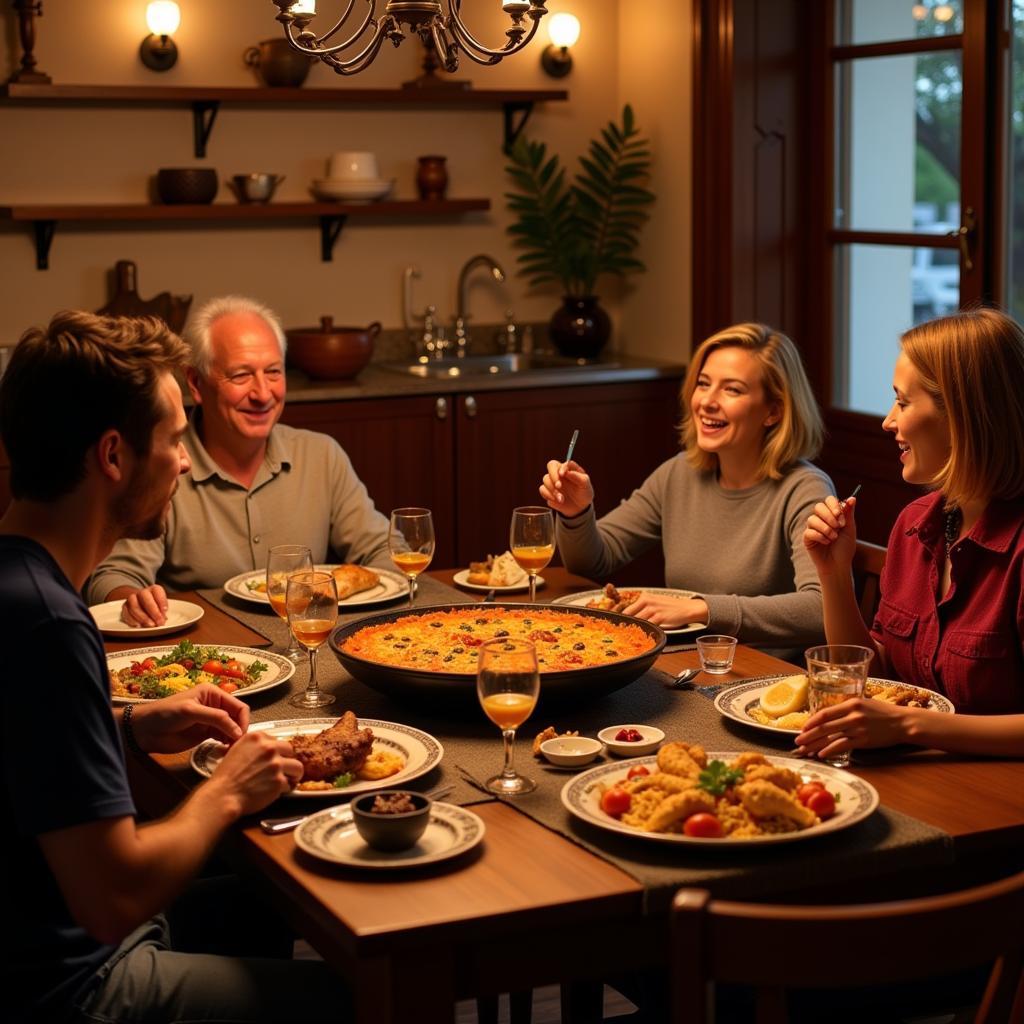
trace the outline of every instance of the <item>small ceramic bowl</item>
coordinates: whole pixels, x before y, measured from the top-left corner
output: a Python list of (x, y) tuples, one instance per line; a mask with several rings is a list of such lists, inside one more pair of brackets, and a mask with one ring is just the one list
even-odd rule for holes
[[(665, 732), (655, 727), (636, 724), (610, 726), (598, 732), (598, 736), (610, 753), (619, 757), (629, 757), (647, 755), (655, 752), (665, 738)], [(633, 731), (639, 734), (640, 738), (636, 740), (615, 739), (623, 731)]]
[[(426, 829), (430, 816), (431, 800), (422, 794), (404, 790), (387, 790), (364, 794), (353, 799), (351, 803), (354, 824), (361, 837), (373, 848), (387, 852), (396, 852), (413, 847)], [(413, 805), (414, 810), (400, 813), (375, 813), (372, 809), (377, 798), (392, 798), (399, 795), (408, 796)]]
[(603, 745), (597, 740), (589, 737), (577, 736), (562, 736), (545, 740), (540, 747), (541, 752), (551, 764), (561, 767), (580, 767), (593, 761), (601, 751)]

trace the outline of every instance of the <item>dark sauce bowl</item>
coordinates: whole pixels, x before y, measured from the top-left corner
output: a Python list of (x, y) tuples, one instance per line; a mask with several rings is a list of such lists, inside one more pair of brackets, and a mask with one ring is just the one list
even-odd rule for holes
[[(395, 852), (408, 849), (415, 845), (426, 829), (430, 816), (431, 800), (422, 794), (406, 790), (385, 790), (363, 794), (353, 799), (350, 805), (356, 829), (367, 844), (375, 849), (386, 852)], [(398, 813), (381, 813), (370, 810), (378, 796), (387, 797), (399, 794), (407, 795), (415, 808), (411, 811)]]

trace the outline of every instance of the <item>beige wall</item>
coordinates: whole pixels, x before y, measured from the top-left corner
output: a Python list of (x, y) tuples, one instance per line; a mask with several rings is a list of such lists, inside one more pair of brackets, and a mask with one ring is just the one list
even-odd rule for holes
[[(414, 297), (417, 308), (433, 302), (445, 319), (452, 315), (457, 271), (466, 258), (483, 250), (512, 269), (515, 253), (507, 241), (500, 111), (293, 110), (225, 109), (219, 113), (205, 160), (193, 158), (191, 115), (188, 111), (135, 108), (53, 108), (0, 106), (0, 203), (146, 202), (149, 178), (160, 167), (203, 165), (216, 168), (222, 179), (241, 171), (264, 170), (286, 174), (278, 199), (303, 201), (329, 154), (338, 149), (374, 150), (385, 176), (397, 178), (396, 196), (413, 198), (416, 155), (439, 152), (448, 156), (451, 196), (490, 197), (491, 212), (432, 223), (347, 224), (330, 263), (320, 262), (315, 224), (220, 227), (190, 223), (170, 230), (60, 225), (51, 252), (51, 270), (37, 271), (28, 227), (0, 223), (0, 344), (11, 344), (26, 325), (45, 321), (59, 307), (95, 308), (106, 302), (106, 273), (119, 258), (137, 262), (142, 296), (165, 290), (194, 294), (196, 302), (231, 290), (255, 295), (277, 308), (287, 326), (314, 323), (323, 312), (353, 324), (379, 319), (392, 328), (401, 322), (400, 285), (403, 266), (414, 263), (423, 270)], [(583, 23), (572, 75), (564, 80), (571, 102), (537, 106), (527, 130), (572, 161), (589, 139), (628, 99), (656, 143), (658, 212), (645, 231), (642, 255), (651, 270), (622, 295), (607, 281), (601, 288), (620, 327), (617, 345), (632, 353), (678, 358), (678, 341), (689, 318), (688, 281), (688, 68), (689, 0), (656, 0), (642, 5), (620, 0), (551, 0), (549, 10), (573, 10)], [(103, 4), (47, 0), (37, 33), (38, 64), (59, 84), (247, 86), (256, 81), (240, 59), (244, 47), (280, 32), (270, 0), (180, 0), (179, 65), (164, 74), (149, 72), (137, 58), (138, 45), (145, 33), (145, 0), (104, 0)], [(503, 289), (480, 278), (471, 294), (474, 319), (494, 323), (511, 307), (520, 320), (546, 320), (557, 304), (557, 289), (532, 294), (516, 276)], [(392, 87), (418, 74), (421, 50), (414, 40), (397, 50), (387, 45), (369, 72), (344, 80), (319, 63), (306, 83), (311, 86)], [(481, 88), (547, 88), (556, 84), (539, 67), (539, 49), (548, 42), (543, 27), (529, 50), (493, 68), (483, 69), (464, 58), (458, 74)], [(499, 0), (467, 0), (463, 9), (489, 40), (502, 39)], [(17, 47), (15, 18), (6, 12), (0, 81), (11, 72)], [(320, 0), (322, 12), (340, 12), (342, 0)], [(644, 42), (646, 28), (666, 36), (661, 44)], [(681, 32), (663, 33), (667, 20), (680, 25)], [(223, 186), (216, 201), (235, 202)]]

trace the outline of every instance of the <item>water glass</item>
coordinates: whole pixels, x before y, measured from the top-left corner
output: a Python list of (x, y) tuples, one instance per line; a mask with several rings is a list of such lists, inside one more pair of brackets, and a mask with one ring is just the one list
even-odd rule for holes
[[(839, 704), (846, 700), (863, 695), (869, 666), (874, 653), (870, 648), (854, 645), (826, 645), (809, 648), (805, 653), (809, 686), (808, 693), (809, 710), (813, 713), (823, 708)], [(842, 768), (849, 767), (851, 755), (849, 749), (822, 758), (829, 764)], [(830, 742), (843, 738), (841, 733), (829, 737)]]
[(738, 638), (725, 635), (705, 635), (697, 639), (696, 643), (703, 671), (710, 674), (725, 674), (731, 671)]

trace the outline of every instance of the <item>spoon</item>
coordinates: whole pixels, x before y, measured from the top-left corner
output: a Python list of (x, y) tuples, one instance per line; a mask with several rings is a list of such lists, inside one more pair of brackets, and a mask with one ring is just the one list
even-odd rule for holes
[[(263, 832), (270, 835), (279, 835), (292, 830), (302, 823), (310, 815), (305, 814), (280, 818), (260, 819), (259, 826)], [(450, 783), (423, 794), (428, 800), (435, 800), (447, 795), (455, 788), (455, 783)]]
[(668, 688), (677, 689), (688, 689), (692, 688), (691, 680), (699, 674), (701, 670), (699, 667), (693, 667), (682, 670), (668, 685)]

